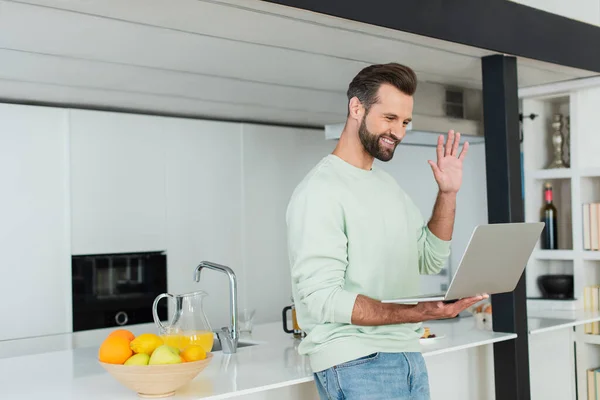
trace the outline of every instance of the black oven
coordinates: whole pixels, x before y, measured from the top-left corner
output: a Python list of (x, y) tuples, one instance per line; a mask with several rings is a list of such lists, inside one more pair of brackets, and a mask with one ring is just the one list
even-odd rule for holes
[[(167, 260), (165, 252), (146, 252), (142, 253), (133, 253), (78, 255), (72, 257), (73, 327), (73, 331), (78, 331), (153, 322), (152, 309), (153, 302), (157, 295), (167, 292)], [(161, 320), (167, 320), (167, 302), (160, 302), (158, 311)]]

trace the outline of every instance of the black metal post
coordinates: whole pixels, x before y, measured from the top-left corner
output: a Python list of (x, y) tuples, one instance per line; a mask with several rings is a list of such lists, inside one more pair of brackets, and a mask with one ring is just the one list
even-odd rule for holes
[[(516, 58), (500, 55), (493, 55), (482, 58), (484, 118), (488, 217), (490, 223), (524, 222), (524, 205), (521, 186), (521, 167), (519, 133), (519, 114)], [(530, 394), (528, 338), (525, 275), (524, 273), (515, 290), (509, 293), (492, 296), (493, 321), (494, 331), (518, 333), (516, 339), (494, 344), (495, 390), (497, 400), (530, 400)]]

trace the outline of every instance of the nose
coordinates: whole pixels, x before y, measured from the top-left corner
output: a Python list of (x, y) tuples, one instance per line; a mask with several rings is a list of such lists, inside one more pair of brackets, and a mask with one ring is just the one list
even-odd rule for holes
[(406, 130), (405, 127), (401, 127), (400, 129), (395, 130), (395, 132), (392, 132), (391, 135), (395, 140), (400, 141), (404, 138), (406, 134)]

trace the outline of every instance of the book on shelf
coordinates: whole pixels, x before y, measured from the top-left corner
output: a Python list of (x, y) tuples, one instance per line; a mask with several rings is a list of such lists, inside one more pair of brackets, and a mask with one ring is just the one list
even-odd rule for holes
[(584, 203), (582, 212), (583, 224), (583, 246), (584, 250), (600, 250), (600, 203)]
[(588, 400), (600, 400), (600, 368), (593, 368), (587, 370), (587, 384)]
[[(584, 311), (600, 311), (600, 285), (593, 285), (584, 287)], [(600, 335), (600, 321), (589, 323), (584, 324), (584, 334)]]
[(600, 400), (600, 368), (592, 368), (587, 370), (588, 397), (588, 400)]

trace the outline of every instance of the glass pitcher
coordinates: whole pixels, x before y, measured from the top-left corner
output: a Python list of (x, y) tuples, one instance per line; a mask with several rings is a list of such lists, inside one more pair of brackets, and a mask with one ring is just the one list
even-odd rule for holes
[[(207, 293), (203, 291), (194, 292), (178, 295), (166, 293), (161, 294), (156, 297), (153, 304), (153, 318), (159, 330), (159, 334), (162, 338), (165, 344), (178, 348), (181, 352), (187, 347), (191, 345), (200, 345), (207, 353), (212, 350), (214, 342), (214, 334), (203, 310), (203, 300)], [(165, 323), (160, 321), (157, 308), (159, 301), (164, 298), (171, 299), (174, 307), (171, 319)]]

